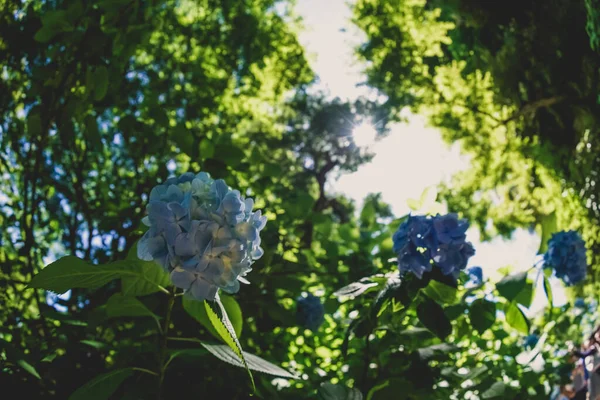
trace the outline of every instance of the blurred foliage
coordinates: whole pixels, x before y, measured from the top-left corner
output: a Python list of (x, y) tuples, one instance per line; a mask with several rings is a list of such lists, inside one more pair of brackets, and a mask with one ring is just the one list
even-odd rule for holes
[[(559, 229), (576, 229), (581, 230), (592, 254), (598, 254), (599, 193), (597, 186), (599, 137), (598, 133), (600, 53), (596, 52), (598, 4), (594, 1), (519, 1), (500, 3), (463, 0), (446, 1), (428, 0), (358, 0), (354, 8), (354, 21), (368, 36), (356, 52), (368, 64), (366, 71), (368, 82), (386, 95), (389, 115), (396, 116), (405, 107), (429, 116), (429, 122), (440, 129), (447, 142), (460, 142), (462, 148), (471, 158), (471, 169), (458, 174), (442, 194), (451, 210), (459, 211), (480, 227), (484, 238), (488, 239), (498, 234), (509, 237), (516, 227), (541, 229), (545, 219), (555, 215)], [(592, 269), (599, 272), (600, 259), (593, 255)]]

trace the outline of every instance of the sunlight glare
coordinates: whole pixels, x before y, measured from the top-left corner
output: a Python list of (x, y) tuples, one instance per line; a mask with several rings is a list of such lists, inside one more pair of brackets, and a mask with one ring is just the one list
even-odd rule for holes
[(377, 132), (374, 126), (367, 122), (363, 122), (356, 126), (353, 131), (353, 138), (356, 145), (360, 147), (367, 147), (373, 144), (377, 136)]

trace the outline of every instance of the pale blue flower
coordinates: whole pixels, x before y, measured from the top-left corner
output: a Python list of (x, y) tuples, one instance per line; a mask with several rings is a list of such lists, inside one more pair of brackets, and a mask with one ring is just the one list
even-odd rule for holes
[(163, 184), (152, 189), (147, 208), (148, 216), (142, 220), (149, 228), (138, 244), (138, 257), (144, 260), (154, 260), (170, 273), (172, 283), (177, 287), (184, 289), (187, 294), (199, 300), (214, 299), (219, 288), (233, 294), (239, 290), (239, 281), (247, 282), (244, 277), (251, 269), (253, 262), (262, 256), (260, 233), (266, 223), (266, 218), (258, 211), (252, 212), (253, 203), (252, 199), (244, 199), (239, 191), (230, 189), (223, 180), (212, 180), (207, 173), (194, 174), (187, 173), (179, 177), (169, 179)]
[(474, 266), (467, 269), (467, 271), (466, 271), (469, 276), (469, 281), (472, 285), (477, 286), (481, 285), (483, 282), (483, 273), (482, 268), (478, 266)]

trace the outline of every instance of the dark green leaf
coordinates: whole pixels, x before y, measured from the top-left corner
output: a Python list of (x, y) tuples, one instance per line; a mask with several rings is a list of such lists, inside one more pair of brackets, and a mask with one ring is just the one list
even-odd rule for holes
[(495, 382), (494, 384), (482, 393), (482, 399), (492, 399), (499, 398), (503, 396), (505, 392), (506, 386), (503, 382)]
[(534, 291), (533, 282), (527, 280), (525, 285), (523, 289), (518, 293), (514, 300), (518, 303), (522, 305), (527, 308), (529, 308), (533, 299)]
[(105, 374), (100, 375), (87, 383), (75, 391), (69, 398), (69, 400), (107, 400), (128, 377), (132, 375), (133, 370), (129, 368), (111, 371)]
[(522, 272), (520, 273), (506, 276), (500, 281), (496, 284), (496, 288), (501, 295), (510, 301), (514, 300), (521, 291), (525, 288), (527, 276), (527, 272)]
[(326, 382), (322, 383), (318, 390), (317, 399), (322, 400), (362, 400), (363, 398), (362, 394), (357, 389), (351, 388), (341, 384), (333, 384)]
[(65, 256), (47, 266), (34, 276), (29, 285), (31, 288), (40, 288), (52, 291), (58, 293), (63, 293), (72, 288), (97, 288), (119, 277), (123, 269), (122, 265), (118, 263), (114, 263), (105, 265), (92, 265), (74, 256)]
[(109, 318), (120, 317), (146, 317), (158, 318), (155, 314), (150, 311), (143, 303), (133, 296), (126, 296), (120, 293), (116, 293), (107, 300), (106, 307), (106, 311)]
[(417, 306), (417, 315), (420, 321), (424, 326), (441, 339), (444, 339), (452, 333), (452, 327), (441, 306), (435, 302), (429, 299), (426, 299)]
[(1, 338), (0, 339), (0, 353), (3, 349), (6, 355), (6, 360), (17, 365), (30, 374), (38, 379), (42, 379), (41, 378), (35, 367), (31, 365), (25, 354), (16, 347), (9, 342)]
[(168, 273), (164, 271), (160, 265), (153, 261), (146, 261), (140, 260), (137, 256), (137, 241), (129, 252), (126, 258), (134, 274), (129, 274), (122, 277), (122, 291), (124, 295), (131, 296), (142, 296), (154, 293), (170, 285), (170, 279)]
[(98, 66), (94, 72), (94, 88), (93, 92), (94, 96), (94, 100), (98, 101), (102, 100), (105, 96), (107, 92), (108, 88), (108, 81), (109, 77), (107, 68), (103, 66)]
[(491, 327), (494, 323), (496, 319), (496, 305), (495, 303), (482, 298), (474, 300), (469, 309), (469, 318), (473, 327), (478, 333), (482, 333)]

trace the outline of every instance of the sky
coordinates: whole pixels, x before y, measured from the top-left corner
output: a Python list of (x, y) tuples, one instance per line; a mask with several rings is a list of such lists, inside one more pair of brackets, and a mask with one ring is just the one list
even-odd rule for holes
[[(461, 153), (459, 146), (445, 144), (438, 130), (428, 127), (423, 117), (409, 114), (409, 123), (393, 125), (387, 137), (374, 141), (374, 130), (368, 126), (357, 127), (355, 140), (360, 144), (368, 145), (375, 156), (371, 162), (359, 168), (357, 172), (343, 175), (336, 181), (331, 183), (329, 189), (346, 195), (360, 204), (368, 193), (381, 193), (383, 200), (390, 205), (396, 216), (402, 216), (410, 211), (406, 201), (410, 198), (419, 198), (424, 189), (450, 179), (453, 174), (469, 167), (469, 158)], [(300, 33), (300, 41), (308, 51), (310, 64), (320, 78), (317, 89), (325, 90), (333, 97), (352, 100), (361, 95), (373, 96), (373, 90), (359, 85), (365, 79), (359, 62), (354, 58), (353, 49), (363, 38), (362, 33), (350, 23), (351, 12), (345, 0), (297, 0), (296, 12), (302, 17), (304, 28)], [(470, 259), (469, 266), (482, 266), (485, 276), (495, 281), (501, 278), (498, 269), (511, 264), (515, 272), (529, 269), (539, 258), (536, 254), (539, 247), (540, 237), (525, 230), (517, 230), (511, 240), (495, 239), (490, 242), (480, 243), (477, 229), (469, 229), (466, 236), (476, 248), (476, 255)], [(540, 283), (536, 291), (534, 302), (528, 314), (534, 314), (546, 305), (545, 297)], [(556, 305), (567, 301), (561, 281), (551, 279)], [(419, 173), (415, 173), (415, 165), (419, 165)], [(428, 159), (434, 162), (422, 163)]]

